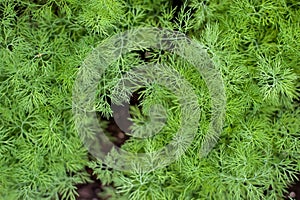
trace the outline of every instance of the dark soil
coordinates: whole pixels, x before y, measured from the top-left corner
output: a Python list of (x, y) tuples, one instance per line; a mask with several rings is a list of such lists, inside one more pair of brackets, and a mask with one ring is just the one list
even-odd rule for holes
[[(290, 199), (296, 200), (300, 200), (300, 181), (299, 179), (296, 183), (295, 181), (295, 184), (291, 185), (288, 189), (287, 200)], [(300, 179), (300, 176), (297, 178)]]
[[(103, 191), (103, 187), (106, 187), (102, 185), (100, 179), (99, 181), (95, 175), (93, 175), (93, 170), (89, 168), (86, 168), (87, 172), (90, 174), (91, 180), (94, 182), (90, 183), (77, 185), (77, 191), (79, 195), (77, 199), (78, 200), (107, 200), (110, 198), (100, 198), (98, 194)], [(120, 146), (129, 138), (125, 135), (116, 124), (113, 118), (112, 118), (108, 120), (109, 123), (107, 128), (106, 131), (109, 132), (113, 139), (113, 141), (112, 141), (115, 145)]]

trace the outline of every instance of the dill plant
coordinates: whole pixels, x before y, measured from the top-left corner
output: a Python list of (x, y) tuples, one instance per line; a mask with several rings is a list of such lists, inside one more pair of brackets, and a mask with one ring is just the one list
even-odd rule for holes
[[(173, 20), (171, 24), (164, 22), (166, 26), (174, 30), (179, 30), (198, 40), (206, 46), (215, 64), (222, 72), (225, 83), (227, 98), (226, 123), (218, 144), (206, 158), (200, 158), (198, 152), (201, 145), (201, 137), (207, 128), (209, 121), (209, 94), (205, 89), (205, 84), (199, 75), (192, 71), (192, 67), (187, 64), (180, 63), (179, 59), (166, 53), (161, 55), (155, 52), (148, 63), (162, 61), (168, 63), (195, 86), (202, 110), (198, 133), (194, 142), (185, 155), (166, 168), (147, 173), (140, 171), (138, 165), (134, 172), (130, 173), (115, 171), (105, 170), (105, 164), (100, 161), (94, 163), (95, 171), (99, 178), (106, 183), (113, 183), (115, 190), (108, 189), (108, 194), (113, 195), (112, 199), (124, 198), (129, 199), (282, 199), (289, 184), (298, 179), (299, 169), (299, 132), (298, 128), (299, 108), (299, 77), (298, 66), (299, 60), (296, 52), (299, 50), (299, 37), (295, 33), (299, 28), (299, 19), (294, 12), (299, 11), (299, 3), (295, 2), (279, 1), (256, 2), (240, 1), (192, 1), (184, 3), (176, 13), (171, 8), (167, 16), (163, 10), (159, 22), (153, 23), (152, 19), (157, 16), (151, 16), (140, 22), (141, 26), (152, 25), (160, 26), (165, 16)], [(121, 147), (130, 151), (145, 152), (153, 150), (167, 139), (178, 128), (179, 118), (169, 116), (167, 125), (162, 131), (160, 136), (142, 141), (131, 138)], [(142, 98), (141, 107), (146, 102), (168, 98), (167, 94), (158, 90), (152, 94), (148, 93)], [(130, 6), (135, 7), (142, 6), (146, 3), (137, 1)], [(290, 37), (289, 42), (284, 38)], [(170, 109), (176, 110), (174, 105)], [(284, 126), (282, 120), (286, 121)]]
[[(73, 199), (77, 196), (76, 184), (91, 181), (84, 167), (88, 165), (88, 152), (83, 148), (82, 143), (74, 128), (71, 109), (72, 99), (72, 89), (77, 70), (83, 59), (93, 46), (103, 38), (95, 36), (95, 32), (103, 35), (115, 25), (109, 16), (117, 17), (119, 15), (113, 11), (109, 10), (103, 15), (101, 29), (91, 28), (89, 23), (85, 23), (84, 27), (81, 20), (90, 21), (102, 13), (94, 13), (95, 17), (86, 11), (89, 6), (77, 1), (18, 1), (10, 0), (0, 2), (0, 17), (1, 21), (0, 34), (1, 75), (0, 98), (0, 139), (0, 199), (12, 200), (19, 199)], [(101, 1), (109, 7), (119, 8), (119, 4), (106, 1)], [(80, 17), (83, 13), (87, 13), (84, 18)]]
[[(134, 0), (122, 1), (92, 0), (85, 1), (69, 0), (9, 0), (0, 2), (0, 56), (1, 82), (0, 93), (0, 199), (76, 199), (76, 184), (90, 182), (90, 178), (85, 170), (85, 166), (89, 166), (106, 187), (100, 196), (112, 199), (129, 199), (134, 200), (153, 199), (282, 199), (289, 184), (298, 179), (300, 169), (299, 92), (300, 13), (300, 3), (292, 0), (269, 1), (229, 0), (194, 0), (182, 2), (178, 6), (170, 1)], [(227, 105), (225, 126), (217, 144), (207, 157), (200, 157), (201, 142), (210, 122), (211, 100), (204, 81), (199, 73), (183, 59), (171, 53), (152, 49), (143, 49), (129, 53), (110, 66), (99, 84), (98, 98), (94, 108), (104, 117), (111, 117), (112, 113), (108, 100), (112, 98), (111, 94), (114, 87), (122, 76), (134, 66), (145, 64), (165, 63), (180, 74), (192, 85), (197, 96), (201, 111), (198, 131), (192, 144), (184, 155), (167, 167), (149, 172), (140, 171), (138, 167), (132, 172), (124, 172), (110, 169), (101, 161), (90, 157), (77, 134), (72, 113), (72, 88), (78, 69), (85, 58), (101, 41), (128, 28), (150, 26), (166, 28), (182, 32), (205, 45), (216, 67), (221, 71), (226, 89)], [(151, 138), (140, 140), (131, 137), (121, 148), (134, 152), (148, 152), (160, 148), (166, 144), (180, 126), (180, 117), (178, 103), (172, 92), (165, 88), (155, 84), (143, 89), (140, 94), (140, 107), (132, 106), (131, 111), (138, 132), (138, 124), (145, 121), (145, 116), (153, 104), (163, 104), (167, 109), (167, 121), (161, 132)]]

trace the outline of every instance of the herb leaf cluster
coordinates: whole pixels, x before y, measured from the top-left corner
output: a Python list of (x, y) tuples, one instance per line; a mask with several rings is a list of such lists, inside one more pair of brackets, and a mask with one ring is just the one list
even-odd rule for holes
[[(146, 200), (151, 199), (282, 199), (289, 184), (297, 180), (300, 170), (300, 83), (299, 79), (300, 73), (300, 3), (295, 0), (264, 1), (236, 0), (190, 0), (177, 4), (164, 0), (128, 0), (124, 1), (94, 0), (81, 1), (75, 0), (9, 0), (0, 2), (0, 100), (0, 182), (0, 199), (20, 199), (24, 200), (41, 199), (77, 199), (76, 184), (92, 181), (84, 168), (88, 166), (93, 169), (96, 176), (106, 186), (100, 196), (116, 199)], [(221, 71), (226, 89), (227, 101), (226, 119), (224, 129), (217, 144), (207, 157), (201, 159), (199, 152), (210, 121), (211, 107), (209, 93), (201, 76), (191, 65), (181, 58), (171, 53), (152, 49), (142, 49), (125, 55), (111, 66), (99, 84), (98, 98), (94, 108), (104, 117), (111, 117), (112, 111), (109, 105), (112, 90), (122, 76), (134, 66), (145, 64), (165, 63), (175, 70), (191, 84), (198, 98), (201, 114), (198, 131), (195, 140), (186, 153), (168, 167), (147, 173), (140, 170), (137, 165), (135, 172), (129, 173), (108, 169), (104, 163), (90, 157), (77, 134), (72, 113), (72, 88), (78, 69), (85, 58), (101, 41), (115, 34), (131, 28), (144, 26), (161, 27), (180, 31), (203, 44), (208, 51), (216, 67)], [(166, 144), (180, 126), (180, 108), (174, 94), (166, 88), (154, 84), (144, 88), (140, 94), (140, 105), (131, 107), (132, 119), (138, 125), (145, 121), (145, 116), (153, 104), (164, 105), (168, 117), (166, 124), (160, 132), (153, 137), (142, 140), (130, 138), (121, 148), (133, 152), (150, 152), (160, 148)], [(134, 130), (141, 132), (137, 125)]]

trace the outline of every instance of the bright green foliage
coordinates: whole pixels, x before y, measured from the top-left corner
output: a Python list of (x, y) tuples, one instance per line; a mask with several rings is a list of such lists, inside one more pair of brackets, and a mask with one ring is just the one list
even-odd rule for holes
[[(0, 94), (0, 166), (1, 170), (0, 181), (0, 199), (12, 200), (19, 199), (58, 199), (59, 194), (65, 199), (75, 199), (76, 193), (75, 184), (86, 182), (90, 179), (84, 169), (88, 162), (88, 154), (76, 132), (72, 118), (72, 88), (78, 67), (86, 55), (101, 37), (88, 34), (89, 30), (80, 25), (79, 18), (83, 11), (78, 13), (76, 8), (85, 9), (79, 2), (55, 1), (38, 1), (34, 3), (30, 1), (6, 1), (0, 3), (0, 16), (1, 22), (0, 33), (0, 52), (1, 58), (0, 62), (1, 70), (0, 77), (1, 83)], [(102, 26), (103, 33), (113, 25), (108, 18), (104, 18), (106, 26)]]
[[(171, 1), (161, 0), (130, 0), (126, 1), (92, 0), (83, 1), (75, 0), (1, 0), (0, 5), (0, 149), (0, 199), (10, 200), (55, 199), (76, 199), (76, 184), (90, 181), (84, 166), (90, 166), (103, 184), (110, 185), (100, 196), (112, 195), (111, 199), (149, 200), (154, 199), (168, 200), (173, 199), (185, 200), (208, 199), (282, 199), (288, 185), (297, 179), (300, 169), (300, 77), (300, 3), (295, 0), (262, 1), (238, 0), (195, 0), (187, 1), (177, 8)], [(184, 155), (167, 167), (147, 173), (140, 170), (138, 165), (133, 173), (105, 169), (105, 164), (95, 159), (90, 162), (88, 153), (77, 134), (72, 114), (72, 87), (79, 67), (85, 58), (102, 40), (127, 29), (141, 26), (162, 27), (180, 31), (205, 45), (216, 67), (221, 70), (226, 90), (227, 102), (226, 119), (224, 129), (217, 144), (207, 157), (200, 159), (199, 152), (210, 121), (210, 103), (209, 92), (202, 77), (189, 63), (171, 53), (148, 49), (145, 61), (140, 58), (139, 52), (133, 52), (123, 57), (111, 66), (99, 84), (99, 98), (94, 108), (102, 115), (108, 117), (112, 114), (108, 101), (112, 90), (122, 75), (132, 67), (141, 64), (164, 63), (176, 70), (193, 86), (201, 111), (198, 131), (192, 144)], [(161, 104), (165, 106), (168, 118), (162, 130), (153, 137), (142, 140), (131, 138), (121, 147), (132, 152), (149, 152), (158, 149), (167, 143), (180, 126), (180, 116), (178, 103), (172, 92), (156, 84), (147, 86), (141, 93), (141, 111), (136, 107), (132, 108), (133, 121), (139, 124), (147, 120), (145, 116), (152, 104)], [(136, 125), (135, 130), (141, 132)]]

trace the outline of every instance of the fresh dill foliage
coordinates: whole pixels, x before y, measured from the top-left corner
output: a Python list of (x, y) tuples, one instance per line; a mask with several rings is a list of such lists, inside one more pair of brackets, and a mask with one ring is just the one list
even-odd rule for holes
[[(86, 0), (1, 0), (0, 5), (0, 170), (0, 199), (10, 200), (61, 199), (75, 200), (77, 196), (76, 185), (92, 181), (84, 168), (88, 166), (93, 169), (96, 176), (106, 186), (99, 196), (115, 199), (146, 200), (159, 199), (163, 200), (230, 199), (283, 199), (289, 185), (298, 179), (300, 170), (300, 56), (300, 3), (295, 0), (262, 1), (236, 0), (195, 0), (183, 1), (179, 4), (164, 0)], [(170, 52), (164, 52), (157, 49), (142, 49), (130, 52), (112, 64), (101, 79), (94, 109), (105, 118), (111, 117), (113, 113), (110, 104), (113, 89), (118, 82), (133, 66), (163, 63), (177, 72), (190, 83), (197, 97), (200, 111), (199, 127), (192, 144), (187, 148), (185, 153), (169, 166), (149, 172), (142, 171), (137, 165), (132, 172), (123, 172), (108, 168), (103, 162), (91, 157), (78, 135), (72, 110), (72, 88), (81, 64), (93, 49), (104, 40), (118, 33), (136, 27), (149, 27), (166, 28), (184, 33), (194, 40), (205, 46), (215, 66), (221, 71), (227, 98), (225, 124), (221, 135), (216, 145), (206, 158), (199, 156), (203, 138), (209, 126), (211, 114), (211, 98), (204, 80), (194, 67), (182, 58)], [(141, 87), (139, 104), (130, 108), (133, 123), (133, 132), (140, 135), (152, 128), (146, 126), (141, 130), (140, 125), (147, 122), (147, 115), (152, 106), (159, 104), (164, 106), (167, 118), (164, 126), (152, 137), (144, 139), (129, 138), (121, 148), (131, 152), (151, 152), (161, 148), (169, 142), (181, 125), (181, 116), (179, 103), (172, 91), (158, 84), (149, 84)]]

